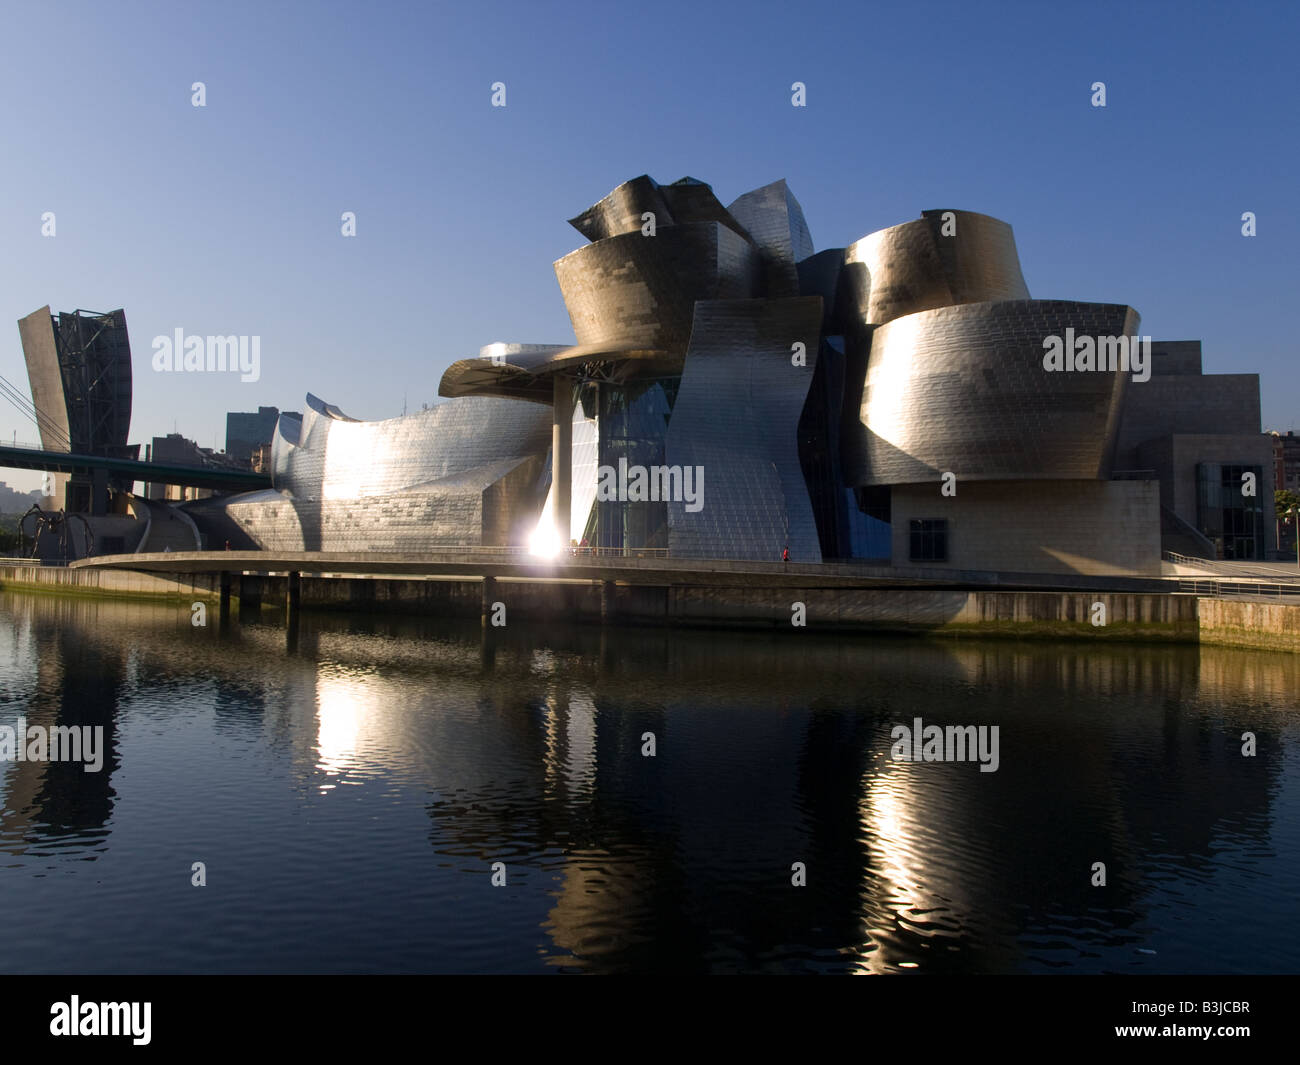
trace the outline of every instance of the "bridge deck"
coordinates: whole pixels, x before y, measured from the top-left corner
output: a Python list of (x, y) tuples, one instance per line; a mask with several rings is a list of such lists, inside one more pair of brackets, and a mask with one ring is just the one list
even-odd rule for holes
[(794, 587), (1004, 587), (1008, 589), (1104, 589), (1133, 592), (1170, 590), (1170, 582), (1159, 577), (1142, 578), (1075, 575), (1021, 574), (907, 568), (855, 563), (791, 563), (736, 560), (570, 556), (548, 561), (508, 550), (452, 549), (444, 553), (419, 557), (348, 552), (193, 551), (102, 556), (72, 562), (72, 568), (109, 568), (178, 573), (288, 573), (369, 577), (491, 578), (555, 581), (610, 581), (627, 584), (656, 585)]
[(0, 467), (38, 470), (75, 474), (85, 474), (97, 470), (105, 470), (114, 476), (129, 477), (134, 481), (237, 491), (250, 491), (272, 487), (270, 476), (251, 471), (189, 466), (52, 451), (20, 445), (0, 445)]

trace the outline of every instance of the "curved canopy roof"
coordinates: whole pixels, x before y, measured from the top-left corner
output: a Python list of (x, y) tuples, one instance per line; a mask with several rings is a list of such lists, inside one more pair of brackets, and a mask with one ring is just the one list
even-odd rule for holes
[(491, 351), (498, 345), (489, 345), (479, 357), (458, 360), (447, 369), (440, 382), (439, 395), (446, 397), (489, 395), (521, 399), (550, 404), (553, 397), (553, 378), (559, 374), (618, 383), (646, 372), (680, 372), (682, 358), (661, 349), (611, 346), (607, 344), (587, 344), (564, 347), (507, 345), (504, 352)]

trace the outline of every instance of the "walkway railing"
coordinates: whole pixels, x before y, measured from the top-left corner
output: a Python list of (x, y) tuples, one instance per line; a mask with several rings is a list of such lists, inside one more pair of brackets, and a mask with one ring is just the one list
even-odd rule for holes
[(1178, 582), (1178, 589), (1180, 593), (1216, 598), (1238, 598), (1242, 596), (1257, 596), (1275, 598), (1290, 596), (1300, 596), (1300, 583), (1239, 582), (1214, 579), (1180, 578)]
[(1254, 578), (1273, 583), (1300, 583), (1300, 567), (1288, 562), (1278, 561), (1215, 560), (1183, 555), (1175, 552), (1164, 552), (1162, 556), (1165, 561), (1198, 569), (1216, 577)]

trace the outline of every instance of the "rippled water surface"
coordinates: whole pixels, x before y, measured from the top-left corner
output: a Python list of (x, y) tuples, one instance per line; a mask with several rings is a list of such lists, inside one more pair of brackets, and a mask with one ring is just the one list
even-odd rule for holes
[[(103, 725), (109, 748), (101, 773), (66, 764), (0, 762), (0, 972), (328, 971), (609, 972), (613, 971), (1262, 972), (1300, 971), (1300, 816), (1297, 709), (1300, 656), (1163, 646), (952, 642), (709, 632), (512, 626), (487, 639), (474, 624), (358, 616), (305, 616), (293, 641), (274, 623), (191, 626), (189, 608), (11, 595), (0, 596), (0, 725)], [(999, 726), (1000, 766), (890, 760), (892, 726), (923, 723)], [(191, 886), (193, 862), (206, 863), (207, 887)], [(1255, 733), (1257, 756), (1242, 757), (1242, 733)], [(1092, 886), (1095, 862), (1106, 863), (1106, 887)]]

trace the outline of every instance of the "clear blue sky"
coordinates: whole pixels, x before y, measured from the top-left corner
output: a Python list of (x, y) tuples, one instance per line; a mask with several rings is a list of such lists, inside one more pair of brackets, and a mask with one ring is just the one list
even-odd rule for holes
[[(559, 3), (510, 1), (454, 4), (7, 3), (0, 77), (0, 374), (26, 387), (16, 319), (49, 302), (54, 310), (125, 308), (135, 357), (134, 442), (177, 429), (205, 446), (224, 446), (224, 412), (269, 405), (298, 410), (308, 389), (365, 420), (433, 402), (444, 367), (492, 341), (567, 342), (573, 335), (550, 264), (583, 241), (565, 222), (622, 181), (645, 172), (666, 183), (688, 174), (711, 183), (722, 201), (784, 176), (803, 205), (817, 249), (837, 246), (935, 207), (977, 210), (1012, 223), (1032, 296), (1129, 303), (1155, 339), (1203, 339), (1207, 372), (1259, 371), (1266, 429), (1300, 427), (1295, 321), (1300, 18), (1295, 4), (969, 3)], [(258, 383), (151, 371), (151, 339), (174, 332), (260, 335), (263, 373)], [(0, 438), (35, 439), (35, 427), (0, 405)], [(790, 106), (791, 82), (807, 83), (808, 107)], [(341, 212), (356, 211), (358, 236), (340, 236)], [(506, 82), (507, 108), (490, 107), (490, 85)], [(1106, 82), (1107, 108), (1090, 106), (1092, 82)], [(9, 484), (34, 488), (40, 477), (3, 470)], [(1242, 237), (1240, 215), (1255, 211), (1259, 236)], [(207, 107), (191, 106), (192, 82), (206, 83)], [(57, 236), (41, 237), (41, 215), (55, 212)]]

